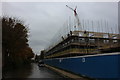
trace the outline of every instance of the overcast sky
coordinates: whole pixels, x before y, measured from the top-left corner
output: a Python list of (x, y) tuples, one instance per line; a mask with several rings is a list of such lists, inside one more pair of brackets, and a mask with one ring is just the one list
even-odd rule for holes
[[(80, 2), (76, 3), (70, 2), (72, 3), (62, 2), (55, 2), (57, 3), (49, 2), (45, 3), (41, 2), (36, 2), (32, 3), (28, 2), (16, 2), (18, 3), (12, 2), (8, 2), (10, 3), (3, 3), (2, 11), (3, 15), (6, 15), (16, 17), (26, 22), (24, 23), (29, 26), (30, 31), (29, 42), (31, 49), (32, 47), (35, 54), (39, 54), (41, 50), (46, 48), (51, 41), (51, 40), (55, 34), (59, 31), (59, 29), (64, 27), (65, 26), (66, 26), (68, 21), (71, 22), (71, 25), (74, 25), (74, 16), (72, 11), (65, 6), (68, 5), (73, 8), (75, 8), (76, 5), (77, 7), (77, 11), (79, 18), (82, 24), (83, 19), (84, 20), (86, 20), (86, 22), (90, 20), (92, 21), (93, 19), (94, 23), (98, 21), (98, 20), (103, 22), (103, 23), (100, 23), (105, 27), (104, 21), (108, 22), (110, 29), (108, 29), (107, 31), (109, 32), (111, 29), (112, 28), (113, 29), (113, 33), (117, 33), (118, 17), (118, 6), (117, 2), (106, 2), (102, 3), (98, 2), (84, 2), (86, 3)], [(104, 29), (103, 32), (105, 32), (106, 30), (107, 29)], [(89, 25), (91, 25), (90, 22)], [(103, 29), (102, 27), (101, 30)], [(96, 27), (97, 29), (97, 26)]]

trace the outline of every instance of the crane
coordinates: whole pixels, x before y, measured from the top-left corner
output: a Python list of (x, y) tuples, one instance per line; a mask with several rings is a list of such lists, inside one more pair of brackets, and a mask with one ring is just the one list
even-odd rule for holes
[(75, 9), (72, 8), (67, 5), (65, 6), (67, 7), (73, 11), (74, 11), (74, 15), (77, 16), (77, 14), (76, 10), (77, 6), (76, 5)]
[[(79, 18), (77, 12), (76, 13), (77, 5), (74, 10), (73, 8), (72, 8), (67, 5), (65, 6), (67, 7), (73, 11), (74, 11), (74, 15), (77, 21), (77, 26), (79, 29), (80, 25)], [(75, 25), (75, 27), (76, 27), (76, 26)]]

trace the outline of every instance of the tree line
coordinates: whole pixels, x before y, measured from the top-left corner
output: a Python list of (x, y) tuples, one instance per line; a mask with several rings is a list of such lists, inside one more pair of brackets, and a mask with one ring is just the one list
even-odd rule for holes
[(29, 30), (27, 26), (28, 25), (24, 25), (23, 21), (20, 20), (16, 18), (8, 17), (3, 17), (0, 19), (2, 23), (2, 57), (3, 67), (10, 66), (18, 66), (30, 63), (32, 57), (33, 59), (34, 55), (34, 54), (31, 48), (29, 47), (28, 40), (29, 34), (28, 36)]

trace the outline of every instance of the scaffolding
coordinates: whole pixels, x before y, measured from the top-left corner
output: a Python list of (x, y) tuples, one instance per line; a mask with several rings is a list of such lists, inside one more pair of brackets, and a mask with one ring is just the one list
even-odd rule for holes
[[(91, 20), (84, 20), (84, 19), (80, 21), (77, 13), (76, 10), (77, 7), (74, 9), (66, 5), (69, 8), (73, 11), (74, 11), (74, 15), (77, 22), (73, 23), (70, 21), (70, 17), (68, 23), (62, 27), (61, 28), (56, 34), (50, 42), (50, 43), (46, 49), (45, 50), (45, 57), (48, 58), (65, 57), (85, 55), (92, 54), (98, 54), (105, 50), (107, 50), (119, 48), (120, 50), (120, 30), (120, 25), (119, 27), (116, 25), (114, 26), (110, 24), (109, 25), (108, 21), (104, 20), (99, 20), (95, 21)], [(114, 30), (113, 28), (114, 27)]]

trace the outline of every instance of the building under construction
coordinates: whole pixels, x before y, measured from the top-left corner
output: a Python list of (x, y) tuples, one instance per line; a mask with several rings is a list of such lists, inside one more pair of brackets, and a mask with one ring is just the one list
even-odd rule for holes
[(70, 31), (70, 33), (66, 35), (69, 36), (65, 38), (61, 37), (64, 40), (62, 41), (50, 49), (46, 51), (45, 56), (45, 58), (51, 58), (66, 57), (78, 56), (82, 55), (97, 54), (102, 54), (104, 51), (104, 53), (107, 52), (116, 52), (120, 51), (120, 37), (119, 39), (120, 35), (118, 34), (102, 33), (96, 32), (80, 31)]
[[(63, 32), (64, 33), (65, 33), (65, 34), (64, 35), (60, 35), (58, 38), (59, 40), (54, 41), (54, 39), (52, 45), (48, 46), (50, 47), (46, 49), (45, 58), (49, 58), (64, 57), (78, 56), (82, 55), (95, 54), (99, 54), (105, 52), (111, 52), (116, 51), (116, 52), (120, 50), (119, 47), (120, 49), (119, 43), (120, 45), (120, 34), (115, 33), (110, 33), (106, 31), (106, 33), (104, 32), (98, 32), (86, 30), (87, 29), (83, 30), (80, 28), (85, 27), (85, 24), (82, 25), (79, 20), (78, 14), (77, 14), (76, 10), (77, 6), (75, 9), (73, 9), (70, 7), (66, 5), (66, 7), (67, 7), (73, 11), (74, 13), (75, 18), (77, 22), (76, 23), (73, 28), (74, 28), (74, 30), (70, 30)], [(99, 21), (97, 27), (100, 27), (100, 23)], [(109, 24), (105, 23), (106, 26), (104, 27), (108, 27), (108, 25)], [(93, 25), (93, 20), (92, 22), (92, 27)], [(68, 27), (70, 27), (69, 25)], [(112, 32), (112, 30), (110, 31)], [(65, 32), (66, 32), (68, 33), (66, 33)]]
[(72, 9), (77, 20), (77, 25), (74, 26), (75, 29), (73, 30), (69, 30), (67, 33), (67, 34), (60, 36), (57, 38), (58, 40), (53, 41), (51, 45), (46, 49), (45, 48), (44, 57), (44, 61), (46, 65), (52, 66), (62, 70), (68, 71), (68, 72), (79, 75), (85, 77), (93, 78), (97, 79), (101, 79), (103, 80), (103, 78), (106, 80), (106, 78), (111, 79), (118, 79), (120, 74), (118, 73), (119, 66), (120, 50), (120, 34), (114, 33), (105, 32), (101, 32), (85, 30), (79, 30), (75, 28), (77, 27), (81, 27), (81, 23), (80, 25), (79, 20), (77, 13), (76, 14), (76, 9), (77, 8), (73, 9), (68, 6), (67, 7), (71, 9)]

